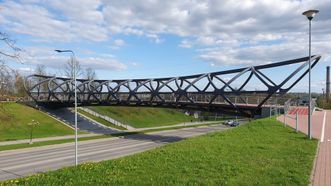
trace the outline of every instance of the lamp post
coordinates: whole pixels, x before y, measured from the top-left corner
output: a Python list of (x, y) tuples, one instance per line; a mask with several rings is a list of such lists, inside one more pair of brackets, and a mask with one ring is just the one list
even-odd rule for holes
[(29, 144), (33, 144), (32, 140), (33, 130), (34, 127), (40, 124), (38, 121), (34, 120), (32, 120), (29, 124), (28, 122), (28, 126), (30, 126), (30, 140)]
[(302, 14), (308, 18), (309, 22), (309, 96), (308, 103), (309, 101), (308, 110), (308, 135), (310, 139), (312, 138), (311, 129), (312, 125), (311, 114), (312, 116), (311, 103), (311, 22), (313, 18), (319, 11), (317, 10), (308, 10), (302, 13)]
[(55, 50), (56, 52), (63, 53), (71, 53), (72, 55), (71, 57), (73, 61), (73, 65), (74, 73), (73, 71), (74, 85), (74, 103), (75, 125), (75, 165), (78, 165), (78, 144), (77, 127), (77, 89), (76, 72), (76, 68), (75, 53), (71, 50)]

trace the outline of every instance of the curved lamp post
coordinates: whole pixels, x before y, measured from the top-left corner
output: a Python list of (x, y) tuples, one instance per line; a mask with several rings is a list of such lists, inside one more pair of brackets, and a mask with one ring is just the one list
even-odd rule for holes
[(308, 117), (308, 135), (310, 139), (312, 138), (311, 129), (312, 125), (311, 114), (312, 116), (311, 99), (311, 22), (314, 17), (319, 11), (317, 10), (308, 10), (302, 13), (302, 14), (308, 18), (309, 22), (309, 94)]
[(74, 97), (75, 101), (74, 101), (75, 119), (75, 165), (78, 165), (78, 144), (77, 127), (77, 89), (76, 72), (76, 68), (75, 53), (71, 50), (55, 50), (56, 52), (63, 53), (70, 53), (72, 54), (73, 66), (74, 70), (73, 74), (74, 78)]

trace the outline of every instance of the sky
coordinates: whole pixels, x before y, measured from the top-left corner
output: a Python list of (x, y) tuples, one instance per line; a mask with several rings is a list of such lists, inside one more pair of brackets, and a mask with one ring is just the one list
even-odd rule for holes
[[(69, 54), (53, 52), (57, 49), (69, 49), (74, 51), (77, 59), (83, 68), (91, 67), (96, 70), (98, 79), (126, 79), (177, 76), (211, 72), (287, 60), (307, 56), (308, 52), (308, 20), (301, 13), (312, 8), (320, 11), (312, 21), (312, 54), (322, 54), (322, 59), (312, 71), (312, 91), (321, 92), (325, 82), (325, 69), (331, 62), (331, 0), (223, 0), (180, 0), (176, 1), (152, 0), (128, 0), (124, 1), (100, 0), (0, 0), (0, 31), (9, 34), (23, 50), (21, 57), (24, 64), (6, 58), (7, 65), (24, 73), (32, 73), (38, 64), (45, 65), (50, 74), (61, 75), (61, 70), (70, 56)], [(268, 76), (280, 82), (285, 75), (290, 73), (290, 67), (283, 70), (270, 71)], [(292, 91), (304, 92), (308, 91), (307, 77), (298, 84)], [(0, 44), (1, 50), (6, 50), (4, 46)]]

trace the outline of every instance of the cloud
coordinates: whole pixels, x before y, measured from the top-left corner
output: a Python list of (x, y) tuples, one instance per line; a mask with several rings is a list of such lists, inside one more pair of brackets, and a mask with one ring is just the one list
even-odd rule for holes
[(140, 66), (139, 65), (139, 64), (135, 62), (131, 62), (130, 64), (134, 67)]
[(90, 57), (86, 58), (80, 58), (78, 59), (83, 67), (92, 67), (95, 69), (102, 70), (106, 70), (121, 71), (126, 69), (127, 68), (126, 65), (125, 65), (114, 58), (109, 58), (93, 57)]
[(4, 1), (0, 3), (1, 9), (0, 21), (8, 30), (32, 36), (34, 40), (53, 42), (67, 42), (87, 40), (93, 42), (108, 41), (113, 35), (120, 39), (114, 41), (114, 45), (123, 45), (120, 38), (124, 35), (133, 35), (139, 37), (144, 37), (155, 43), (162, 44), (166, 39), (165, 35), (177, 36), (181, 42), (177, 46), (185, 48), (197, 47), (197, 55), (200, 59), (216, 65), (224, 64), (229, 65), (241, 65), (261, 63), (267, 61), (274, 61), (287, 57), (292, 58), (306, 53), (298, 50), (306, 50), (307, 36), (308, 20), (300, 14), (308, 8), (315, 8), (321, 10), (313, 21), (313, 45), (317, 46), (314, 51), (326, 55), (326, 59), (330, 59), (331, 48), (328, 46), (331, 40), (331, 12), (330, 14), (331, 4), (329, 0), (314, 1), (310, 0), (297, 1), (287, 0), (272, 1), (268, 0), (245, 1), (223, 0), (192, 0), (172, 1), (150, 0), (131, 0), (123, 1), (89, 0), (75, 1), (71, 0), (57, 1)]
[(148, 33), (147, 35), (146, 33), (146, 37), (150, 38), (151, 40), (152, 41), (158, 44), (162, 43), (164, 40), (160, 38), (157, 34), (152, 34)]
[(192, 43), (190, 41), (186, 40), (182, 40), (180, 44), (178, 46), (182, 48), (192, 48)]
[[(212, 47), (218, 49), (206, 53), (198, 52), (198, 57), (213, 64), (241, 65), (261, 63), (265, 61), (277, 61), (281, 58), (291, 58), (306, 54), (303, 45), (307, 45), (306, 37), (307, 39), (307, 21), (305, 17), (300, 14), (309, 7), (322, 10), (314, 20), (314, 38), (322, 37), (326, 40), (318, 42), (318, 46), (325, 46), (329, 43), (331, 39), (326, 37), (331, 31), (331, 27), (327, 26), (331, 23), (331, 14), (327, 9), (331, 9), (331, 5), (328, 0), (315, 1), (290, 1), (286, 0), (276, 1), (256, 0), (258, 1), (206, 1), (186, 0), (174, 2), (162, 1), (147, 1), (138, 0), (132, 1), (128, 1), (114, 1), (116, 2), (103, 1), (104, 5), (103, 9), (105, 21), (111, 24), (113, 33), (122, 33), (147, 36), (165, 34), (176, 35), (182, 39), (178, 46), (180, 47), (187, 48), (194, 46), (201, 49)], [(331, 53), (330, 46), (323, 49), (323, 55)], [(319, 47), (316, 51), (321, 50)], [(302, 49), (301, 53), (298, 49)]]
[(306, 51), (304, 46), (298, 46), (294, 44), (290, 44), (286, 44), (278, 45), (263, 45), (253, 46), (242, 48), (213, 48), (209, 50), (203, 50), (199, 56), (200, 59), (210, 62), (217, 66), (224, 65), (243, 65), (245, 66), (250, 65), (254, 65), (267, 63), (299, 57), (306, 56)]
[(11, 1), (5, 1), (0, 3), (1, 7), (2, 20), (9, 29), (15, 32), (32, 36), (42, 41), (46, 41), (69, 42), (74, 40), (85, 39), (92, 41), (102, 41), (107, 40), (108, 37), (106, 28), (103, 25), (103, 18), (101, 13), (96, 10), (99, 6), (91, 4), (98, 1), (49, 1), (48, 3), (51, 7), (46, 6), (33, 1), (23, 1), (19, 2)]
[[(47, 68), (60, 69), (65, 65), (69, 58), (69, 56), (67, 55), (55, 53), (53, 49), (45, 47), (44, 48), (40, 47), (28, 47), (24, 56), (25, 61), (23, 62), (28, 65), (30, 64), (33, 65), (45, 65)], [(80, 63), (83, 68), (87, 68), (90, 67), (96, 70), (122, 71), (126, 69), (126, 65), (117, 60), (114, 56), (107, 54), (100, 54), (94, 57), (77, 57), (77, 59)]]
[(125, 45), (125, 41), (120, 39), (117, 39), (113, 41), (113, 44), (118, 47), (123, 46)]

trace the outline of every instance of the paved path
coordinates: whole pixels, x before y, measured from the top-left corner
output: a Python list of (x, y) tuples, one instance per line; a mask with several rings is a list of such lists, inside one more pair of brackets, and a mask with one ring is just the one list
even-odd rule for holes
[[(120, 138), (109, 138), (79, 142), (78, 153), (79, 151), (79, 163), (90, 161), (98, 161), (112, 159), (140, 152), (150, 149), (172, 142), (178, 141), (187, 138), (204, 134), (215, 131), (228, 129), (229, 127), (222, 125), (212, 125), (210, 126), (205, 126), (193, 128), (187, 128), (175, 130), (158, 132), (147, 134), (141, 134), (131, 135)], [(25, 149), (15, 150), (0, 152), (0, 180), (11, 179), (41, 172), (58, 169), (62, 167), (69, 166), (74, 164), (74, 143), (66, 143), (68, 144), (63, 144)]]
[[(81, 131), (82, 130), (92, 133), (101, 134), (109, 134), (116, 133), (119, 131), (115, 129), (110, 129), (110, 128), (91, 121), (79, 115), (78, 116), (78, 127)], [(43, 110), (52, 116), (57, 118), (63, 121), (68, 124), (72, 127), (74, 127), (74, 113), (72, 112), (67, 108), (55, 109), (55, 110), (43, 108)]]
[[(317, 139), (320, 139), (321, 135), (321, 131), (323, 123), (323, 121), (324, 111), (315, 111), (313, 112), (312, 121), (312, 136)], [(308, 133), (308, 115), (298, 115), (299, 122), (298, 123), (298, 130), (306, 134)], [(296, 125), (295, 115), (290, 115), (286, 117), (286, 124), (291, 127), (295, 129)], [(282, 115), (277, 118), (277, 119), (282, 122), (284, 121), (284, 116)]]
[[(325, 123), (324, 127), (322, 125), (322, 132), (324, 128), (324, 135), (321, 135), (320, 141), (319, 144), (318, 155), (316, 161), (312, 185), (315, 186), (331, 186), (331, 110), (327, 110), (326, 112), (325, 110)], [(324, 121), (324, 117), (323, 115), (323, 119)]]
[[(67, 135), (65, 136), (59, 136), (51, 137), (39, 138), (35, 138), (31, 141), (36, 142), (50, 141), (55, 140), (72, 139), (76, 138), (75, 137), (74, 135)], [(22, 139), (24, 140), (7, 141), (0, 142), (0, 146), (8, 145), (21, 144), (26, 144), (30, 142), (30, 139)], [(90, 137), (102, 135), (100, 134), (80, 134), (79, 133), (78, 138), (86, 137)]]
[[(312, 171), (312, 186), (331, 186), (331, 110), (326, 110), (324, 111), (314, 111), (312, 119), (312, 136), (319, 140), (319, 145), (314, 167)], [(299, 123), (298, 127), (300, 131), (307, 134), (308, 116), (306, 115), (299, 115)], [(295, 120), (287, 117), (287, 124), (295, 129)], [(277, 119), (282, 122), (284, 121), (284, 116), (281, 116)]]
[(172, 125), (162, 126), (154, 127), (140, 128), (136, 128), (133, 130), (129, 130), (132, 131), (142, 131), (146, 130), (161, 129), (171, 128), (178, 127), (192, 126), (199, 125), (216, 124), (220, 124), (224, 122), (222, 121), (200, 121), (202, 122), (196, 121), (198, 122), (189, 122), (176, 124)]

